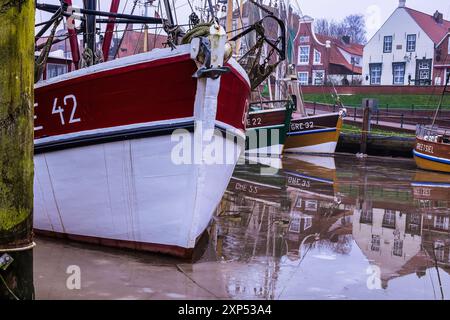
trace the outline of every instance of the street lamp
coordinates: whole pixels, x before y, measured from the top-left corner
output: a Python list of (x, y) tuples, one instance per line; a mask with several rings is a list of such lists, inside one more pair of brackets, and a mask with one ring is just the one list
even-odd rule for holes
[(351, 57), (352, 70), (351, 85), (355, 84), (354, 83), (354, 70), (355, 64), (356, 62), (354, 57)]

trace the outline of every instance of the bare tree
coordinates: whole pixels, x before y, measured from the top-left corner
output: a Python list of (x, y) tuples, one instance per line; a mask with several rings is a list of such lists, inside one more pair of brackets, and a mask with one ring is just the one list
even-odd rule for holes
[(349, 36), (352, 43), (366, 44), (367, 39), (366, 38), (366, 29), (364, 15), (357, 14), (346, 16), (342, 21), (338, 21), (323, 19), (317, 19), (315, 22), (315, 29), (318, 34), (322, 34), (328, 36), (338, 39), (340, 39), (344, 36)]
[(329, 21), (326, 19), (320, 18), (322, 19), (319, 19), (315, 20), (315, 24), (314, 28), (317, 33), (320, 34), (329, 36)]
[(366, 33), (366, 28), (364, 16), (360, 14), (353, 14), (355, 15), (350, 15), (346, 17), (343, 21), (346, 31), (346, 35), (350, 36), (352, 42), (355, 43), (364, 44), (367, 42)]
[(343, 22), (339, 22), (331, 21), (330, 26), (329, 32), (329, 36), (330, 36), (334, 38), (339, 39), (348, 34), (347, 33), (347, 32), (345, 24)]

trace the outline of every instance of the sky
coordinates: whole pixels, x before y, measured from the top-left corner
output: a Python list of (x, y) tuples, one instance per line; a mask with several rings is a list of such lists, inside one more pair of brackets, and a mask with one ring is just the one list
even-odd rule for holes
[[(338, 21), (351, 14), (362, 14), (366, 17), (367, 36), (369, 40), (398, 6), (399, 0), (285, 0), (290, 2), (295, 8), (299, 7), (301, 11), (304, 15), (308, 15), (316, 19), (321, 18), (325, 18)], [(411, 8), (430, 14), (432, 14), (437, 10), (443, 13), (445, 19), (450, 20), (450, 1), (446, 0), (407, 0), (406, 5)], [(187, 17), (190, 11), (185, 0), (176, 0), (176, 3), (182, 3), (178, 15), (183, 15)], [(108, 11), (111, 0), (99, 0), (101, 10)], [(119, 11), (122, 12), (126, 3), (128, 3), (126, 12), (130, 12), (132, 0), (122, 0)], [(37, 12), (36, 17), (37, 22), (48, 19), (48, 15)], [(49, 3), (58, 4), (60, 0), (37, 0), (41, 3)], [(138, 14), (143, 14), (143, 9), (141, 5), (136, 12)], [(82, 0), (74, 0), (74, 5), (81, 5)], [(191, 0), (195, 6), (195, 2), (200, 3), (201, 0)], [(264, 0), (266, 4), (270, 0)]]
[[(368, 38), (372, 37), (381, 26), (398, 6), (399, 0), (309, 0), (297, 0), (298, 4), (301, 9), (303, 14), (308, 15), (314, 18), (323, 18), (339, 20), (350, 14), (363, 14), (366, 19), (367, 34)], [(437, 10), (444, 14), (444, 19), (450, 20), (450, 1), (446, 0), (406, 0), (406, 6), (429, 14), (433, 14)], [(296, 0), (292, 0), (292, 3), (296, 3)]]

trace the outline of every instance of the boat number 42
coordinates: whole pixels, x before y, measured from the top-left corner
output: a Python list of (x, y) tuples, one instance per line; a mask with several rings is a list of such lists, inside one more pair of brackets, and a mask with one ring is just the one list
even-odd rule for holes
[[(77, 102), (76, 97), (72, 94), (68, 95), (63, 98), (63, 104), (64, 108), (60, 106), (62, 105), (61, 104), (57, 98), (54, 99), (52, 114), (59, 114), (62, 125), (66, 125), (65, 120), (64, 114), (66, 110), (70, 112), (70, 118), (68, 123), (70, 124), (72, 123), (81, 122), (81, 119), (76, 117)], [(67, 110), (68, 108), (69, 110), (71, 105), (72, 106), (71, 111)]]

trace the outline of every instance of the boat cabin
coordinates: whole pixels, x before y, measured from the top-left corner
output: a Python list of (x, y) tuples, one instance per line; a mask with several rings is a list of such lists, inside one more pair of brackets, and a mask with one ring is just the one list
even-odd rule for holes
[(424, 126), (419, 126), (417, 130), (417, 137), (422, 139), (426, 141), (443, 144), (447, 144), (450, 145), (450, 132), (448, 129), (446, 130), (442, 128), (436, 128)]
[[(58, 50), (49, 53), (49, 56), (45, 65), (43, 73), (39, 81), (46, 80), (50, 79), (63, 74), (73, 71), (74, 69), (73, 63), (71, 59), (65, 56), (62, 50)], [(35, 54), (35, 58), (39, 58), (39, 54), (37, 51)]]

